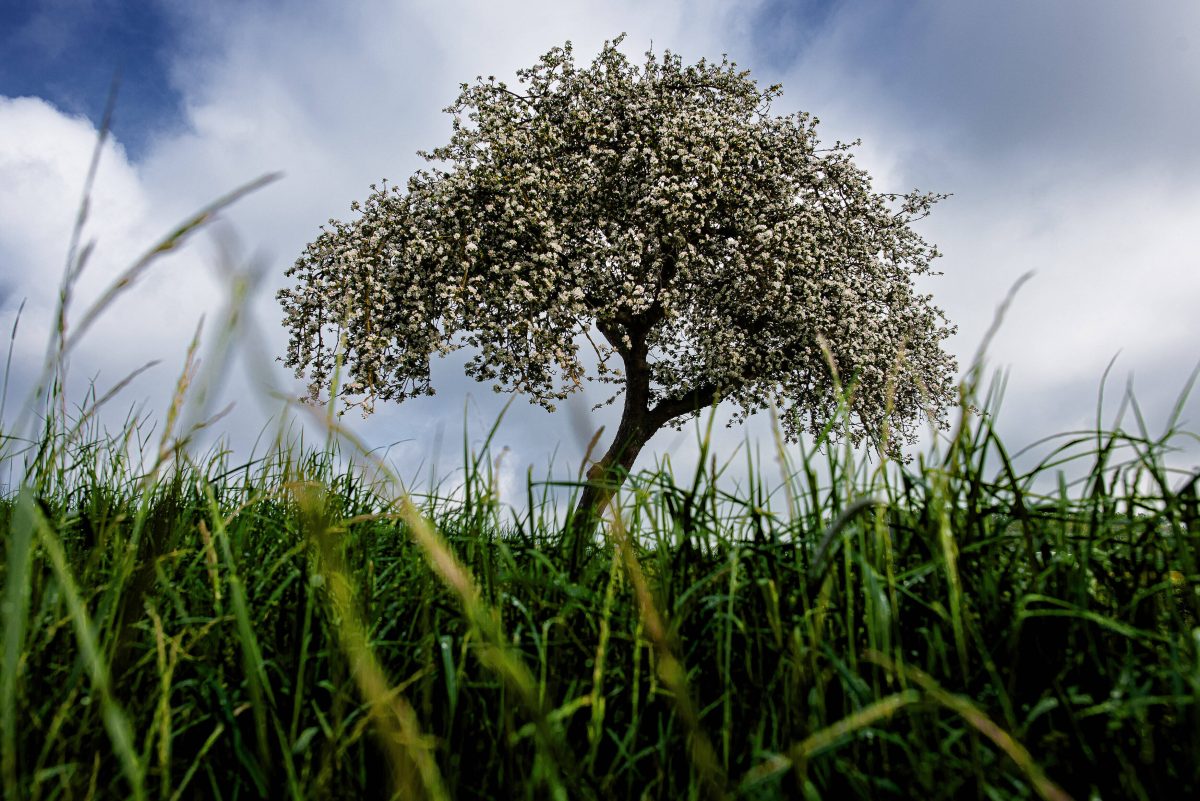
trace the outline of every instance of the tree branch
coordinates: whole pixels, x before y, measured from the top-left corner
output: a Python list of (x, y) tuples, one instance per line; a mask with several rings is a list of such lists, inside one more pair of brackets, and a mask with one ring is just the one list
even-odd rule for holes
[(705, 408), (714, 404), (718, 398), (718, 388), (714, 384), (707, 383), (697, 386), (680, 396), (665, 398), (657, 404), (649, 412), (648, 418), (652, 426), (657, 429), (676, 417)]
[(617, 327), (621, 324), (615, 320), (611, 322), (597, 317), (596, 324), (597, 329), (613, 348), (626, 361), (629, 355), (629, 349), (623, 344), (622, 331)]

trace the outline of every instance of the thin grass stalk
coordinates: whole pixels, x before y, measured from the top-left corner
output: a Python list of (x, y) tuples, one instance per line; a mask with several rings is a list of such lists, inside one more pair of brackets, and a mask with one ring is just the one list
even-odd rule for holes
[(650, 641), (654, 647), (653, 653), (658, 663), (656, 673), (671, 692), (673, 703), (687, 731), (688, 748), (692, 763), (698, 772), (704, 794), (714, 801), (726, 798), (726, 778), (710, 739), (702, 727), (699, 712), (689, 690), (686, 671), (670, 646), (666, 624), (656, 605), (621, 518), (620, 510), (610, 499), (611, 520), (607, 528), (609, 539), (619, 551), (638, 604), (639, 618)]
[(1073, 801), (1072, 797), (1053, 781), (1049, 779), (1024, 746), (994, 722), (974, 703), (966, 697), (948, 692), (933, 678), (916, 668), (904, 665), (894, 665), (885, 655), (875, 653), (866, 655), (869, 659), (887, 670), (903, 672), (912, 683), (921, 688), (928, 697), (957, 714), (975, 730), (990, 740), (1014, 762), (1030, 781), (1038, 795), (1045, 801)]
[(400, 494), (395, 505), (412, 538), (424, 555), (434, 573), (457, 597), (466, 620), (481, 642), (476, 654), (484, 666), (496, 672), (534, 724), (539, 746), (550, 758), (546, 778), (552, 796), (559, 800), (568, 797), (562, 774), (578, 777), (578, 769), (573, 756), (561, 741), (561, 735), (551, 724), (548, 712), (539, 697), (537, 682), (521, 658), (513, 652), (500, 627), (496, 616), (483, 599), (473, 576), (411, 501), (394, 472), (350, 432), (334, 420), (325, 419), (330, 436), (349, 442)]
[(124, 710), (112, 693), (108, 665), (104, 659), (90, 615), (77, 587), (60, 541), (32, 500), (27, 491), (23, 496), (33, 520), (39, 543), (48, 556), (66, 603), (83, 664), (101, 708), (101, 716), (111, 744), (129, 786), (130, 796), (135, 801), (141, 801), (145, 798), (144, 785), (144, 768), (135, 748), (132, 727)]
[(4, 647), (2, 673), (0, 677), (0, 772), (3, 776), (4, 797), (17, 801), (22, 797), (17, 775), (17, 732), (16, 719), (24, 643), (30, 603), (30, 570), (33, 554), (34, 521), (32, 497), (27, 490), (19, 495), (6, 545), (7, 559), (3, 610), (4, 630)]
[(360, 694), (367, 703), (370, 717), (379, 728), (381, 743), (388, 755), (393, 774), (393, 798), (410, 799), (426, 798), (432, 801), (448, 801), (450, 796), (433, 754), (435, 744), (432, 739), (423, 735), (415, 711), (398, 687), (393, 689), (371, 647), (367, 630), (359, 616), (353, 584), (335, 544), (342, 531), (320, 524), (326, 514), (323, 501), (310, 484), (293, 484), (292, 491), (309, 524), (308, 539), (315, 546), (320, 572), (324, 577), (337, 618), (337, 636)]
[[(161, 618), (152, 604), (147, 604), (147, 613), (154, 626), (156, 667), (160, 678), (159, 697), (156, 713), (158, 724), (157, 729), (151, 728), (148, 737), (157, 734), (157, 747), (155, 751), (158, 758), (160, 796), (165, 800), (171, 796), (172, 710), (170, 699), (173, 675), (178, 662), (183, 633), (178, 634), (168, 641)], [(168, 642), (170, 646), (168, 654)]]
[(213, 730), (206, 739), (197, 752), (175, 791), (170, 797), (170, 801), (180, 801), (184, 797), (184, 793), (189, 787), (196, 773), (202, 765), (209, 766), (205, 759), (209, 752), (225, 731), (225, 724), (217, 723)]
[(610, 564), (609, 574), (602, 605), (599, 626), (599, 634), (593, 668), (589, 726), (588, 732), (589, 748), (586, 765), (589, 769), (593, 768), (604, 731), (604, 724), (606, 708), (606, 697), (604, 693), (604, 676), (614, 603), (621, 576), (619, 553), (614, 550)]
[(822, 728), (791, 747), (786, 755), (774, 754), (748, 771), (739, 782), (739, 791), (743, 793), (790, 769), (794, 769), (801, 786), (807, 785), (807, 764), (814, 757), (842, 743), (855, 733), (889, 719), (905, 708), (921, 702), (922, 694), (913, 688), (886, 696), (865, 706), (861, 709)]
[[(9, 343), (6, 356), (4, 373), (2, 386), (0, 386), (0, 433), (8, 430), (4, 423), (7, 401), (13, 354), (18, 330), (25, 306), (28, 298), (23, 298), (18, 307), (10, 333)], [(4, 442), (0, 444), (0, 459), (5, 459), (4, 448), (7, 444), (8, 436), (4, 435)]]
[(732, 669), (733, 635), (735, 616), (735, 603), (738, 587), (739, 550), (734, 546), (730, 551), (730, 562), (729, 579), (723, 642), (723, 662), (722, 666), (725, 688), (722, 701), (722, 759), (723, 773), (728, 776), (731, 764), (731, 752), (734, 727), (732, 700)]

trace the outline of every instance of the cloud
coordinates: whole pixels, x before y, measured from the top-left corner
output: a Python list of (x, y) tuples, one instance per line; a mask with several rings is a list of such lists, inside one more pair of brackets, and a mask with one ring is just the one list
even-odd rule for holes
[[(97, 131), (86, 118), (65, 115), (43, 100), (26, 96), (22, 98), (0, 98), (0, 167), (3, 171), (5, 191), (0, 197), (0, 236), (11, 251), (4, 279), (12, 284), (8, 294), (34, 291), (46, 285), (47, 279), (56, 284), (66, 252), (64, 235), (70, 231), (81, 197), (84, 179), (97, 140)], [(119, 144), (110, 139), (105, 146), (92, 205), (89, 214), (89, 227), (122, 242), (129, 234), (128, 221), (145, 215), (145, 200), (135, 173)]]
[[(423, 163), (414, 152), (440, 144), (449, 135), (449, 121), (441, 111), (457, 95), (458, 84), (485, 73), (509, 78), (550, 47), (571, 39), (581, 62), (588, 61), (603, 41), (627, 31), (626, 51), (635, 57), (648, 48), (677, 50), (690, 59), (720, 56), (718, 42), (723, 15), (718, 4), (528, 3), (518, 8), (466, 2), (436, 4), (378, 2), (354, 5), (292, 4), (284, 15), (277, 6), (224, 3), (172, 7), (172, 29), (185, 33), (176, 50), (170, 81), (182, 99), (183, 124), (151, 134), (135, 165), (113, 144), (99, 182), (109, 216), (94, 221), (111, 259), (93, 273), (97, 279), (115, 275), (118, 253), (127, 258), (145, 248), (152, 232), (161, 233), (213, 198), (267, 170), (281, 170), (286, 178), (239, 203), (227, 213), (222, 240), (237, 265), (257, 261), (266, 266), (255, 308), (261, 327), (258, 349), (269, 357), (281, 352), (286, 340), (273, 296), (287, 266), (328, 217), (349, 217), (348, 205), (382, 177), (401, 182)], [(82, 373), (122, 374), (151, 353), (169, 364), (149, 394), (165, 399), (199, 313), (220, 305), (221, 290), (211, 276), (219, 251), (203, 238), (167, 270), (122, 308), (139, 307), (96, 334), (75, 360)], [(457, 465), (465, 406), (470, 440), (478, 445), (507, 400), (462, 376), (461, 363), (450, 359), (434, 368), (439, 396), (384, 410), (358, 428), (373, 445), (399, 441), (391, 453), (409, 469), (436, 460), (443, 466)], [(579, 437), (562, 416), (551, 416), (518, 400), (509, 411), (496, 448), (511, 447), (504, 469), (518, 476), (528, 464), (544, 465), (564, 437), (571, 443)], [(81, 182), (95, 129), (75, 119), (71, 149), (57, 144), (40, 157), (64, 176), (38, 205), (63, 210), (63, 219), (48, 227), (38, 249), (14, 241), (10, 248), (35, 261), (64, 237), (78, 190), (66, 191), (64, 182)], [(264, 374), (299, 396), (301, 388), (277, 365), (255, 363), (250, 374), (232, 370), (225, 378), (225, 394), (239, 400), (239, 412), (222, 424), (238, 443), (252, 440), (267, 410), (247, 401), (246, 385)], [(46, 126), (70, 119), (42, 103)], [(434, 431), (448, 430), (439, 454), (431, 453)], [(106, 188), (107, 176), (122, 176)], [(68, 162), (67, 152), (83, 154)]]
[(1200, 109), (1185, 100), (1200, 91), (1200, 41), (1193, 32), (1200, 29), (1200, 6), (1175, 0), (1149, 5), (1079, 0), (998, 4), (978, 0), (950, 4), (927, 2), (882, 7), (871, 3), (848, 3), (839, 7), (820, 38), (794, 64), (775, 67), (803, 79), (792, 84), (803, 88), (823, 106), (839, 109), (871, 99), (861, 114), (910, 131), (937, 130), (939, 147), (986, 158), (979, 166), (1066, 160), (1089, 163), (1100, 171), (1122, 170), (1131, 165), (1170, 160), (1174, 169), (1200, 167), (1200, 158), (1190, 146), (1200, 131)]
[[(262, 264), (262, 286), (253, 307), (261, 328), (255, 345), (270, 358), (286, 341), (273, 295), (287, 266), (329, 217), (349, 217), (349, 204), (382, 178), (400, 182), (422, 164), (415, 151), (443, 144), (451, 129), (441, 109), (454, 99), (459, 84), (480, 74), (506, 77), (569, 38), (585, 63), (606, 39), (627, 31), (626, 53), (672, 49), (688, 60), (728, 54), (764, 84), (782, 81), (786, 92), (775, 111), (809, 110), (821, 118), (823, 140), (863, 138), (858, 158), (881, 190), (926, 189), (956, 193), (919, 226), (947, 255), (937, 264), (946, 274), (923, 284), (961, 329), (952, 347), (967, 361), (1009, 286), (1026, 270), (1036, 270), (992, 347), (990, 363), (1013, 369), (1003, 421), (1019, 444), (1090, 415), (1100, 374), (1118, 348), (1117, 378), (1132, 370), (1154, 409), (1165, 411), (1191, 365), (1200, 331), (1192, 311), (1200, 301), (1197, 181), (1200, 113), (1192, 102), (1200, 75), (1200, 41), (1191, 35), (1200, 12), (1182, 2), (1139, 6), (1073, 3), (935, 4), (807, 3), (801, 13), (782, 13), (780, 3), (591, 2), (291, 3), (219, 2), (170, 5), (173, 59), (170, 76), (183, 119), (150, 134), (133, 163), (115, 141), (104, 154), (90, 228), (101, 239), (86, 291), (93, 292), (160, 234), (211, 199), (267, 171), (282, 170), (286, 177), (229, 210), (222, 236), (235, 265)], [(67, 237), (95, 134), (93, 126), (33, 99), (0, 100), (0, 274), (8, 312), (26, 295), (48, 326)], [(205, 238), (160, 266), (75, 358), (76, 373), (117, 377), (151, 357), (168, 363), (132, 389), (139, 396), (166, 397), (199, 314), (219, 308), (224, 291), (212, 268), (221, 251)], [(387, 446), (403, 475), (460, 464), (464, 408), (469, 448), (479, 446), (507, 399), (463, 377), (460, 360), (435, 364), (437, 396), (387, 408), (355, 427), (371, 445)], [(508, 484), (531, 463), (537, 476), (549, 459), (572, 474), (596, 425), (615, 430), (615, 412), (549, 415), (517, 398), (496, 435)], [(276, 406), (255, 400), (262, 375), (298, 395), (301, 388), (275, 363), (227, 370), (223, 397), (239, 400), (238, 411), (221, 425), (245, 449)], [(697, 452), (693, 430), (656, 436), (641, 464), (671, 451), (683, 472)], [(749, 436), (771, 443), (768, 421), (726, 431), (717, 417), (716, 449), (729, 454)], [(598, 389), (576, 403), (584, 410), (603, 397)]]
[[(1108, 361), (1120, 351), (1113, 374), (1118, 389), (1129, 372), (1156, 419), (1163, 420), (1194, 362), (1200, 322), (1192, 310), (1200, 303), (1200, 230), (1189, 221), (1200, 218), (1200, 153), (1200, 107), (1180, 100), (1200, 91), (1200, 48), (1189, 31), (1198, 29), (1200, 10), (1193, 4), (1170, 2), (1144, 6), (1082, 2), (993, 4), (973, 1), (952, 4), (928, 2), (884, 7), (867, 3), (844, 3), (832, 11), (818, 36), (790, 62), (775, 60), (762, 73), (788, 90), (776, 111), (813, 110), (823, 121), (823, 138), (864, 139), (857, 158), (884, 191), (928, 190), (953, 193), (918, 228), (946, 254), (937, 264), (945, 275), (921, 282), (960, 329), (951, 344), (965, 366), (991, 322), (995, 308), (1019, 276), (1032, 269), (1036, 276), (1021, 290), (988, 354), (990, 364), (1011, 370), (1001, 429), (1017, 444), (1094, 420), (1095, 392)], [(1200, 396), (1187, 407), (1193, 421), (1200, 412)], [(1121, 393), (1109, 389), (1114, 406)]]
[[(37, 98), (0, 98), (0, 205), (0, 260), (3, 264), (3, 310), (10, 315), (24, 302), (20, 336), (14, 343), (14, 360), (32, 380), (43, 361), (45, 339), (53, 325), (71, 234), (82, 198), (85, 177), (97, 142), (97, 130), (85, 118), (66, 115)], [(71, 358), (82, 380), (98, 375), (101, 381), (115, 382), (137, 364), (174, 353), (163, 353), (182, 344), (196, 320), (186, 314), (187, 305), (172, 300), (176, 293), (193, 302), (197, 317), (205, 300), (213, 297), (212, 288), (194, 273), (170, 276), (150, 275), (115, 303), (112, 310), (81, 343)], [(75, 286), (68, 312), (68, 331), (108, 286), (152, 242), (149, 232), (157, 221), (151, 200), (120, 144), (110, 139), (104, 145), (80, 243), (95, 245)], [(165, 258), (163, 268), (178, 270), (187, 266), (187, 260)]]

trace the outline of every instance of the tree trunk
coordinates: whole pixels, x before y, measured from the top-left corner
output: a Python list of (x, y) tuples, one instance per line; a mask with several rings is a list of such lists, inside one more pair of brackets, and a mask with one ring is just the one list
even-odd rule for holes
[(588, 469), (584, 489), (568, 522), (569, 558), (572, 571), (578, 568), (588, 543), (592, 538), (607, 506), (629, 473), (639, 453), (656, 430), (647, 430), (645, 423), (646, 414), (631, 415), (627, 405), (614, 441), (605, 455)]
[[(576, 507), (567, 521), (564, 545), (571, 575), (575, 576), (580, 567), (587, 546), (592, 540), (604, 510), (628, 475), (637, 457), (650, 438), (671, 420), (681, 415), (704, 408), (717, 402), (719, 395), (717, 388), (710, 384), (701, 384), (679, 396), (662, 399), (654, 407), (650, 407), (650, 371), (644, 333), (636, 331), (630, 333), (631, 345), (621, 350), (625, 368), (625, 396), (621, 420), (613, 442), (603, 457), (588, 469), (584, 488)], [(601, 328), (609, 342), (619, 342), (614, 333)]]
[(663, 423), (652, 420), (648, 405), (650, 377), (643, 337), (636, 337), (632, 347), (622, 353), (625, 369), (625, 395), (621, 420), (613, 441), (605, 455), (588, 469), (584, 488), (576, 507), (567, 522), (566, 543), (570, 570), (573, 575), (580, 566), (586, 547), (593, 537), (605, 507), (616, 493), (645, 444)]

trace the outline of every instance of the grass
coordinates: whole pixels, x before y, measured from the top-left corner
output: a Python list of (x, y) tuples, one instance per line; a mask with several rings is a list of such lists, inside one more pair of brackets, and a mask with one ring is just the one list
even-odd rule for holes
[[(740, 493), (725, 492), (710, 459), (684, 483), (659, 470), (634, 476), (616, 518), (575, 577), (563, 573), (559, 524), (545, 504), (505, 521), (480, 457), (468, 467), (471, 503), (409, 498), (339, 462), (333, 449), (278, 450), (251, 464), (231, 468), (225, 457), (174, 462), (148, 484), (117, 440), (82, 442), (0, 505), (5, 542), (2, 715), (5, 797), (374, 797), (393, 787), (407, 797), (454, 798), (800, 798), (1089, 798), (1181, 798), (1199, 786), (1195, 756), (1200, 751), (1196, 481), (1171, 480), (1161, 461), (1163, 441), (1111, 432), (1074, 454), (1092, 465), (1085, 479), (1046, 495), (1032, 489), (1045, 465), (1017, 475), (985, 416), (963, 430), (945, 454), (884, 470), (836, 447), (824, 451), (826, 483), (817, 480), (816, 454), (787, 454), (787, 482), (771, 493), (761, 472)], [(987, 452), (1005, 466), (991, 479), (980, 470)]]
[[(460, 489), (412, 496), (383, 464), (327, 416), (329, 441), (316, 447), (282, 437), (264, 455), (240, 465), (220, 450), (198, 455), (188, 442), (208, 422), (193, 345), (157, 445), (136, 417), (114, 433), (99, 428), (95, 393), (70, 415), (63, 398), (69, 290), (88, 249), (69, 263), (37, 418), (26, 428), (3, 424), (3, 470), (19, 479), (0, 503), (3, 651), (0, 657), (0, 781), (8, 799), (138, 798), (716, 799), (1184, 798), (1200, 793), (1200, 509), (1196, 477), (1168, 470), (1166, 453), (1188, 433), (1174, 414), (1162, 436), (1150, 436), (1134, 402), (1132, 426), (1063, 434), (1031, 468), (1001, 442), (994, 424), (999, 391), (977, 399), (978, 368), (964, 384), (961, 424), (910, 465), (881, 463), (827, 441), (748, 460), (749, 481), (731, 488), (724, 456), (703, 450), (696, 472), (680, 478), (664, 465), (631, 477), (583, 564), (567, 573), (553, 482), (530, 483), (523, 513), (500, 506), (486, 451), (466, 457)], [(138, 271), (212, 215), (213, 207), (155, 247)], [(226, 320), (236, 320), (245, 282), (238, 285)]]

